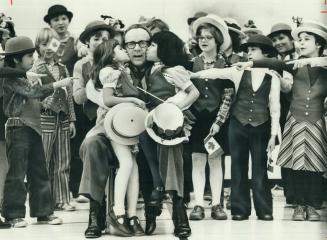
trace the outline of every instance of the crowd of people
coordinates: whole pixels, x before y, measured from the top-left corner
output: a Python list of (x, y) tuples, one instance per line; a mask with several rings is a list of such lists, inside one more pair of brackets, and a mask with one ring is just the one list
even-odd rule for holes
[[(325, 100), (327, 96), (327, 26), (305, 19), (293, 28), (285, 23), (275, 23), (267, 36), (250, 20), (244, 28), (234, 19), (221, 17), (211, 13), (199, 12), (187, 19), (191, 38), (185, 42), (169, 29), (168, 24), (157, 18), (141, 19), (125, 29), (122, 21), (103, 15), (104, 20), (96, 19), (86, 25), (84, 31), (77, 37), (70, 33), (69, 26), (74, 14), (62, 5), (52, 5), (43, 19), (49, 26), (39, 31), (34, 42), (27, 36), (16, 36), (14, 21), (2, 13), (0, 21), (0, 39), (3, 50), (0, 54), (1, 104), (0, 160), (9, 167), (0, 169), (0, 191), (3, 187), (0, 228), (12, 228), (26, 227), (26, 200), (29, 193), (30, 216), (37, 218), (37, 223), (60, 225), (64, 221), (55, 215), (54, 211), (75, 211), (71, 196), (78, 202), (89, 202), (89, 224), (84, 234), (86, 238), (100, 237), (107, 224), (111, 234), (128, 237), (152, 234), (156, 228), (156, 219), (162, 212), (163, 200), (169, 196), (172, 201), (172, 217), (175, 237), (186, 238), (192, 234), (189, 220), (204, 220), (204, 194), (209, 190), (211, 197), (211, 217), (216, 220), (228, 220), (224, 204), (224, 186), (225, 156), (231, 156), (231, 193), (226, 205), (235, 221), (247, 220), (251, 214), (251, 189), (256, 216), (263, 221), (273, 221), (273, 201), (267, 171), (275, 163), (281, 167), (282, 182), (286, 203), (294, 206), (293, 221), (320, 221), (320, 211), (326, 192), (327, 142)], [(137, 213), (137, 204), (141, 195), (144, 199), (145, 229), (141, 226)], [(188, 217), (186, 209), (194, 191), (194, 207)], [(277, 161), (271, 157), (276, 145), (280, 145)], [(249, 159), (252, 163), (252, 179), (248, 181)]]

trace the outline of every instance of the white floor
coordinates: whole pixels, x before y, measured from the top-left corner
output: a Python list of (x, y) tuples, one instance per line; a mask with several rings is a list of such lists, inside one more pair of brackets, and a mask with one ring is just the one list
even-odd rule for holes
[[(189, 239), (196, 240), (228, 240), (253, 240), (251, 239), (266, 240), (274, 239), (279, 240), (283, 239), (302, 240), (327, 240), (327, 208), (320, 210), (322, 217), (322, 222), (295, 222), (290, 220), (293, 210), (292, 208), (285, 207), (282, 191), (278, 191), (273, 191), (274, 199), (274, 221), (270, 222), (266, 222), (257, 220), (254, 211), (249, 220), (239, 222), (231, 220), (230, 212), (228, 210), (229, 219), (226, 221), (218, 221), (210, 219), (210, 206), (206, 206), (206, 219), (202, 221), (191, 221), (192, 235)], [(55, 214), (59, 216), (64, 220), (64, 224), (59, 226), (37, 225), (35, 223), (36, 219), (26, 218), (29, 223), (29, 227), (22, 229), (16, 229), (0, 230), (0, 240), (49, 240), (79, 240), (84, 239), (84, 232), (87, 226), (88, 216), (88, 204), (76, 204), (77, 212), (56, 212)], [(131, 238), (140, 240), (145, 239), (166, 239), (164, 240), (177, 239), (173, 235), (173, 225), (170, 219), (170, 212), (171, 204), (165, 204), (165, 208), (162, 214), (158, 219), (155, 234), (151, 236), (137, 237)], [(138, 212), (142, 225), (145, 225), (142, 206), (141, 205)], [(122, 239), (118, 237), (108, 234), (104, 234), (101, 239)], [(187, 212), (191, 212), (192, 202)]]

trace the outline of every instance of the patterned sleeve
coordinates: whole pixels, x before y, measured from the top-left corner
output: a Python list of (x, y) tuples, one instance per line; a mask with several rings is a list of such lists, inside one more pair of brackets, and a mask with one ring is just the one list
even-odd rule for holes
[(215, 123), (219, 126), (221, 127), (227, 119), (229, 116), (229, 112), (232, 102), (234, 93), (234, 89), (232, 88), (225, 88), (223, 96), (223, 100), (219, 110), (217, 116)]
[[(69, 113), (69, 121), (71, 122), (76, 121), (76, 117), (74, 109), (73, 96), (73, 88), (72, 84), (67, 86), (67, 97)], [(69, 73), (67, 68), (65, 67), (66, 76), (69, 77)]]
[(102, 69), (101, 68), (99, 75), (99, 79), (101, 82), (103, 86), (103, 88), (116, 88), (118, 81), (119, 77), (121, 73), (119, 70), (116, 70), (111, 67), (106, 67)]

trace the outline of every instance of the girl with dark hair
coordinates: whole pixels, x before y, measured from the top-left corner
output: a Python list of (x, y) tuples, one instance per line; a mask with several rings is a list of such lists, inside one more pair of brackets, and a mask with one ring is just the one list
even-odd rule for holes
[[(211, 217), (217, 220), (226, 220), (227, 216), (221, 205), (222, 183), (223, 185), (222, 155), (217, 156), (209, 155), (204, 146), (204, 140), (208, 135), (216, 138), (217, 142), (221, 145), (225, 153), (228, 153), (227, 135), (228, 123), (225, 123), (227, 119), (233, 93), (233, 85), (231, 82), (210, 80), (193, 79), (194, 84), (200, 92), (200, 96), (196, 102), (192, 105), (192, 112), (197, 119), (191, 133), (192, 159), (193, 166), (192, 173), (193, 185), (195, 196), (195, 205), (190, 215), (190, 220), (202, 220), (205, 216), (203, 199), (206, 177), (206, 173), (205, 169), (208, 161), (210, 173), (210, 183), (212, 195), (212, 202)], [(199, 46), (202, 51), (200, 55), (194, 58), (193, 72), (197, 72), (201, 70), (213, 68), (224, 68), (226, 63), (219, 53), (223, 52), (231, 43), (228, 33), (228, 29), (223, 20), (214, 15), (208, 15), (195, 21), (193, 25), (198, 41)]]
[[(181, 39), (173, 33), (168, 31), (162, 31), (153, 36), (151, 44), (148, 48), (146, 57), (148, 61), (154, 62), (154, 66), (146, 73), (147, 90), (151, 95), (148, 99), (148, 106), (149, 110), (153, 110), (162, 102), (157, 99), (173, 103), (181, 110), (186, 109), (198, 98), (199, 94), (197, 90), (190, 80), (190, 75), (184, 67), (187, 63), (187, 57), (184, 51), (184, 45)], [(156, 169), (152, 168), (151, 170), (155, 189), (152, 191), (150, 204), (160, 205), (161, 203), (164, 190), (168, 191), (172, 194), (173, 206), (173, 220), (175, 228), (173, 233), (178, 237), (186, 237), (190, 236), (191, 232), (185, 207), (183, 201), (184, 174), (183, 169), (183, 147), (182, 143), (174, 144), (168, 146), (163, 144), (156, 144), (146, 133), (147, 141), (155, 146), (157, 145), (157, 149), (153, 148), (154, 156), (158, 156)]]
[[(123, 145), (110, 138), (113, 150), (119, 162), (119, 167), (116, 173), (114, 191), (114, 204), (109, 210), (109, 222), (113, 229), (112, 234), (123, 236), (144, 235), (144, 231), (141, 226), (138, 218), (136, 215), (136, 208), (139, 190), (139, 182), (138, 167), (136, 161), (137, 145)], [(103, 102), (105, 106), (109, 108), (121, 103), (133, 103), (141, 108), (145, 108), (145, 103), (137, 97), (139, 97), (138, 92), (129, 73), (129, 69), (125, 67), (125, 63), (130, 60), (125, 49), (122, 48), (116, 40), (111, 39), (100, 44), (95, 50), (93, 54), (93, 64), (91, 72), (91, 77), (94, 82), (95, 88), (99, 89), (103, 87)], [(108, 110), (107, 108), (100, 107), (98, 111), (98, 117), (97, 121), (98, 125), (103, 123), (103, 119)], [(125, 212), (125, 197), (127, 197), (127, 216)]]

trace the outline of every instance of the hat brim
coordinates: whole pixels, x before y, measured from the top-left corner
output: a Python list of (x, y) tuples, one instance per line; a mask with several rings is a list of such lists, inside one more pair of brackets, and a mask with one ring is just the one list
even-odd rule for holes
[(9, 52), (4, 52), (0, 53), (0, 55), (8, 56), (17, 55), (25, 54), (34, 52), (35, 50), (35, 48), (31, 48), (29, 49), (25, 49), (20, 51), (12, 52), (7, 53)]
[(154, 110), (152, 110), (147, 116), (145, 119), (145, 128), (149, 136), (156, 142), (162, 145), (171, 146), (173, 146), (188, 141), (188, 139), (186, 136), (182, 137), (178, 137), (170, 140), (164, 139), (158, 136), (154, 131), (152, 127), (153, 125), (153, 116)]
[(119, 144), (128, 146), (138, 144), (139, 140), (138, 136), (134, 137), (125, 137), (118, 135), (116, 131), (113, 128), (113, 119), (115, 115), (120, 109), (125, 107), (128, 106), (135, 106), (134, 104), (130, 103), (122, 103), (116, 105), (109, 110), (104, 119), (104, 128), (109, 139)]
[(291, 32), (293, 38), (298, 41), (299, 39), (299, 34), (302, 32), (308, 32), (313, 33), (321, 37), (327, 42), (327, 32), (314, 28), (310, 27), (301, 27), (301, 26), (295, 29)]
[(264, 33), (260, 30), (256, 28), (244, 28), (243, 31), (245, 34), (251, 32), (253, 32), (258, 34), (262, 34)]
[(73, 13), (69, 11), (63, 11), (61, 12), (57, 12), (49, 15), (48, 13), (44, 18), (44, 21), (49, 24), (50, 24), (51, 19), (60, 15), (66, 15), (69, 19), (70, 22), (73, 16)]
[(271, 39), (275, 36), (281, 33), (290, 33), (291, 35), (292, 30), (288, 30), (284, 29), (286, 30), (278, 30), (270, 33), (266, 36), (269, 37)]
[(193, 25), (193, 32), (196, 33), (198, 28), (203, 24), (206, 23), (210, 24), (214, 26), (219, 29), (223, 36), (223, 42), (219, 49), (222, 51), (224, 51), (228, 49), (231, 43), (231, 39), (229, 34), (228, 32), (228, 28), (224, 21), (223, 20), (219, 21), (214, 19), (214, 18), (209, 15), (206, 16), (202, 17), (201, 17), (196, 20)]
[(228, 27), (229, 30), (236, 33), (241, 37), (239, 38), (245, 38), (246, 37), (245, 33), (238, 29), (232, 27)]
[(83, 31), (80, 35), (79, 39), (82, 43), (86, 44), (86, 41), (90, 36), (94, 32), (98, 30), (107, 30), (109, 32), (110, 36), (110, 38), (113, 38), (115, 34), (115, 30), (110, 26), (106, 24), (101, 24), (103, 25), (99, 25), (92, 27), (91, 27)]
[(240, 48), (243, 52), (247, 52), (248, 49), (247, 48), (251, 46), (254, 46), (259, 47), (263, 49), (264, 49), (269, 52), (271, 56), (277, 56), (278, 54), (278, 50), (273, 47), (265, 44), (255, 43), (245, 43), (241, 45)]

